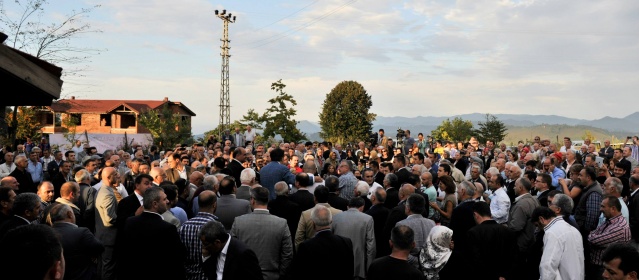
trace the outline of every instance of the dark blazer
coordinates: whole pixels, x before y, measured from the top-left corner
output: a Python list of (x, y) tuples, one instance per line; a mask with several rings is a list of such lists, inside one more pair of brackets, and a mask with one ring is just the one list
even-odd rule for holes
[(274, 199), (269, 201), (268, 206), (269, 211), (271, 214), (287, 220), (288, 227), (291, 233), (292, 239), (293, 240), (296, 233), (301, 214), (302, 212), (298, 204), (291, 201), (288, 196), (278, 196)]
[(17, 217), (14, 215), (6, 221), (1, 225), (0, 226), (0, 239), (9, 231), (16, 228), (20, 226), (27, 225), (29, 224), (24, 219)]
[(222, 195), (217, 201), (217, 209), (215, 214), (219, 219), (219, 220), (224, 226), (227, 232), (227, 233), (231, 230), (235, 217), (250, 213), (252, 212), (248, 201), (242, 199), (238, 199), (233, 195)]
[[(384, 251), (390, 253), (390, 245), (388, 244), (388, 240), (390, 240), (391, 234), (392, 229), (395, 227), (396, 223), (407, 218), (407, 216), (405, 213), (405, 201), (403, 201), (389, 211), (388, 217), (384, 225), (382, 238), (387, 241), (384, 245)], [(377, 248), (377, 250), (381, 250), (381, 248)]]
[(51, 177), (52, 178), (51, 183), (53, 184), (54, 188), (54, 198), (56, 198), (60, 197), (60, 190), (62, 185), (68, 181), (64, 178), (64, 176), (61, 172), (57, 172), (55, 176)]
[[(53, 178), (58, 174), (60, 165), (58, 163), (54, 160), (53, 160), (49, 162), (47, 166), (47, 171), (49, 174), (49, 178)], [(60, 164), (61, 164), (65, 161), (60, 161)]]
[(390, 252), (388, 242), (383, 236), (383, 230), (390, 211), (382, 204), (371, 206), (369, 210), (365, 212), (373, 218), (374, 224), (374, 229), (376, 244), (376, 258), (388, 255)]
[(342, 211), (346, 211), (347, 209), (348, 203), (349, 201), (341, 197), (340, 197), (334, 193), (329, 193), (328, 202), (329, 205), (334, 208), (338, 209)]
[[(159, 214), (147, 212), (143, 212), (141, 215), (128, 218), (121, 233), (122, 237), (118, 246), (118, 279), (186, 279), (184, 267), (187, 252), (174, 225), (164, 221)], [(155, 267), (157, 269), (144, 269)]]
[(123, 199), (118, 203), (117, 212), (116, 223), (119, 229), (123, 229), (126, 223), (126, 220), (130, 217), (135, 216), (135, 213), (141, 205), (135, 193), (132, 194)]
[(515, 181), (514, 180), (509, 182), (504, 185), (506, 192), (510, 199), (512, 205), (516, 197), (516, 194), (514, 189), (515, 183)]
[(409, 178), (410, 177), (412, 173), (408, 169), (408, 168), (403, 167), (395, 172), (395, 175), (397, 175), (400, 186), (401, 185), (408, 182)]
[(381, 185), (383, 186), (383, 182), (385, 175), (381, 172), (378, 171), (375, 175), (375, 182), (376, 182)]
[(94, 233), (95, 231), (95, 200), (97, 192), (94, 188), (89, 185), (85, 184), (80, 184), (80, 197), (77, 204), (81, 210), (82, 218), (83, 222), (90, 231)]
[(66, 264), (65, 275), (65, 279), (93, 279), (97, 272), (96, 267), (92, 260), (100, 255), (104, 251), (104, 247), (100, 241), (96, 239), (94, 235), (90, 232), (88, 228), (82, 227), (78, 227), (72, 224), (71, 223), (54, 223), (53, 228), (59, 235), (60, 241), (62, 244), (64, 256)]
[(230, 171), (230, 174), (227, 174), (233, 176), (235, 179), (236, 186), (239, 187), (241, 186), (240, 177), (241, 173), (244, 168), (240, 162), (236, 160), (231, 160), (227, 167)]
[(548, 207), (548, 195), (550, 191), (551, 190), (546, 190), (546, 191), (539, 193), (537, 198), (539, 202), (540, 206)]
[(614, 153), (614, 148), (612, 147), (608, 147), (607, 149), (604, 147), (602, 147), (598, 155), (601, 157), (607, 158), (610, 159), (613, 157)]
[[(335, 235), (329, 230), (324, 230), (319, 232), (312, 238), (301, 243), (298, 248), (297, 254), (293, 260), (289, 274), (289, 279), (295, 279), (322, 280), (326, 279), (345, 280), (352, 280), (354, 276), (354, 263), (353, 246), (351, 240), (348, 238)], [(325, 262), (330, 259), (330, 269), (318, 269), (317, 265)]]
[(500, 277), (511, 278), (513, 260), (518, 247), (516, 242), (515, 233), (508, 228), (498, 224), (493, 220), (488, 220), (468, 230), (468, 241), (470, 252), (470, 259), (477, 261), (477, 267), (482, 267), (486, 269), (473, 270), (473, 279), (497, 279)]
[(629, 215), (629, 220), (631, 235), (635, 242), (639, 242), (639, 190), (630, 197), (628, 205)]
[(21, 171), (17, 168), (8, 175), (14, 177), (19, 184), (19, 190), (15, 192), (18, 194), (26, 192), (30, 192), (37, 193), (37, 187), (34, 183), (32, 179), (31, 174), (25, 170)]
[[(256, 254), (244, 244), (235, 238), (232, 237), (227, 241), (231, 243), (229, 244), (225, 261), (224, 266), (222, 280), (228, 280), (238, 279), (247, 280), (263, 280), (262, 272)], [(212, 256), (202, 264), (204, 274), (210, 279), (217, 279), (216, 273), (217, 261), (216, 256)]]
[(298, 191), (290, 195), (289, 194), (289, 199), (293, 202), (298, 204), (300, 207), (301, 211), (305, 211), (306, 210), (314, 207), (315, 205), (314, 199), (314, 195), (312, 194), (307, 190), (298, 190)]
[(399, 202), (398, 189), (393, 187), (388, 187), (390, 188), (386, 189), (387, 195), (386, 199), (384, 203), (384, 206), (389, 209), (392, 209), (397, 206)]

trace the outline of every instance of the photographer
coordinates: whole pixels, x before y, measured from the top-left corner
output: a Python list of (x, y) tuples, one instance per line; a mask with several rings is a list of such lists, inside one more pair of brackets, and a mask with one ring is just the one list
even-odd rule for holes
[(631, 157), (635, 159), (637, 161), (639, 161), (639, 137), (637, 136), (627, 136), (627, 138), (625, 142), (624, 143), (624, 147), (627, 145), (628, 141), (632, 140), (632, 144), (629, 146), (631, 150)]

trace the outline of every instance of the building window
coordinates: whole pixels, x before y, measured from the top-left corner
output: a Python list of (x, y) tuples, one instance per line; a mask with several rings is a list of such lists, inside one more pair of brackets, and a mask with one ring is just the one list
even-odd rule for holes
[(69, 114), (70, 119), (70, 123), (74, 125), (78, 126), (82, 125), (82, 115), (80, 114)]
[(135, 127), (136, 125), (136, 116), (131, 114), (132, 115), (126, 114), (122, 114), (121, 117), (120, 128), (124, 128)]
[(101, 114), (100, 117), (100, 125), (103, 126), (112, 126), (111, 122), (111, 114)]
[(54, 123), (55, 121), (55, 127), (61, 127), (62, 125), (62, 114), (60, 113), (55, 113), (55, 118)]
[(52, 113), (46, 113), (45, 116), (46, 117), (45, 122), (45, 126), (51, 126), (55, 123), (53, 123), (54, 118), (54, 114)]

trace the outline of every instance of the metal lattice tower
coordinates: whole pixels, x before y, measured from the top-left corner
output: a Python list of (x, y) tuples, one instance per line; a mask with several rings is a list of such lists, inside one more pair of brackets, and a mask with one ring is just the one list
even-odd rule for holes
[(236, 17), (230, 13), (226, 16), (226, 10), (222, 10), (220, 14), (218, 10), (215, 10), (215, 15), (223, 21), (223, 33), (221, 49), (222, 64), (221, 65), (221, 82), (220, 97), (219, 126), (221, 129), (219, 132), (221, 137), (222, 132), (230, 127), (230, 102), (229, 79), (229, 60), (230, 56), (229, 52), (230, 48), (229, 45), (230, 41), (228, 37), (228, 24), (235, 22)]

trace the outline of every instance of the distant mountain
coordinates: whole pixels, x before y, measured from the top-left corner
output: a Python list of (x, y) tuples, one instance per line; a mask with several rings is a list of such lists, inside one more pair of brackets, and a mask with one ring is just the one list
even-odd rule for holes
[[(585, 120), (553, 115), (498, 114), (494, 115), (505, 124), (513, 135), (513, 140), (524, 140), (531, 135), (545, 135), (549, 138), (556, 138), (557, 135), (573, 137), (580, 140), (585, 130), (590, 131), (603, 139), (607, 136), (624, 137), (623, 135), (634, 135), (639, 134), (639, 111), (623, 118), (606, 117), (596, 120)], [(465, 120), (469, 120), (475, 124), (485, 121), (485, 114), (479, 113), (474, 113), (445, 117), (420, 116), (411, 118), (407, 117), (394, 116), (390, 117), (380, 116), (373, 122), (374, 131), (384, 129), (387, 136), (395, 137), (397, 128), (409, 129), (413, 132), (413, 136), (417, 136), (417, 133), (421, 132), (427, 135), (445, 120), (459, 117)], [(317, 123), (306, 121), (300, 121), (298, 128), (309, 136), (310, 140), (315, 141), (321, 140), (318, 132), (322, 130)]]

